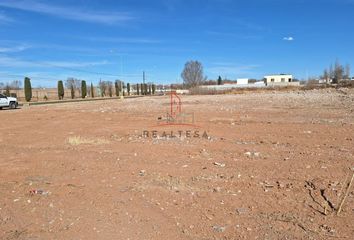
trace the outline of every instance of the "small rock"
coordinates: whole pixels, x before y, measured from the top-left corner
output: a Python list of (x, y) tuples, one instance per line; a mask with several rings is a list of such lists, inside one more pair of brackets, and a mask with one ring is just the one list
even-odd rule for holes
[(249, 157), (251, 157), (252, 153), (250, 152), (246, 152), (245, 155)]
[(225, 232), (226, 228), (225, 226), (213, 226), (213, 230), (216, 232), (223, 233), (221, 232)]
[(236, 212), (240, 215), (245, 214), (249, 211), (248, 210), (247, 208), (240, 208), (236, 209)]
[(247, 152), (244, 154), (248, 157), (260, 157), (260, 153), (258, 152)]
[(146, 172), (145, 170), (140, 170), (139, 175), (141, 176), (145, 176)]
[(224, 167), (227, 165), (223, 163), (214, 162), (214, 164), (215, 166)]
[(260, 155), (260, 153), (258, 152), (256, 152), (252, 154), (256, 157), (259, 157)]

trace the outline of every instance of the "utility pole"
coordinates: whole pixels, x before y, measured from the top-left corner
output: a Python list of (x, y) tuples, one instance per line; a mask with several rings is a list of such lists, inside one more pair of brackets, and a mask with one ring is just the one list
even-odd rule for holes
[(145, 84), (145, 71), (143, 71), (143, 84)]

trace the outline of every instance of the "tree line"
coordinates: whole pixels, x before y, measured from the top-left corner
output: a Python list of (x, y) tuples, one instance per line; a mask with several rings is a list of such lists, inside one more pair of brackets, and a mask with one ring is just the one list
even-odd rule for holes
[(319, 77), (327, 81), (326, 82), (330, 83), (330, 82), (334, 83), (338, 83), (343, 80), (350, 80), (351, 78), (351, 68), (349, 64), (346, 64), (345, 66), (340, 63), (339, 60), (336, 60), (334, 64), (330, 64), (330, 66), (329, 67), (324, 69), (323, 74), (323, 75)]
[[(69, 89), (71, 99), (74, 99), (78, 97), (84, 99), (88, 97), (94, 98), (97, 97), (112, 97), (115, 95), (116, 97), (125, 96), (130, 96), (134, 90), (135, 95), (154, 95), (156, 92), (156, 85), (152, 83), (143, 83), (131, 85), (130, 83), (126, 83), (120, 80), (116, 80), (115, 82), (110, 81), (106, 81), (100, 80), (96, 88), (92, 83), (88, 86), (85, 80), (81, 80), (73, 78), (69, 78), (64, 82), (60, 79), (57, 83), (57, 91), (59, 100), (63, 100), (65, 96), (65, 89)], [(8, 84), (4, 84), (0, 83), (0, 89), (5, 89), (4, 93), (6, 96), (10, 96), (10, 90), (21, 90), (21, 83), (18, 81), (14, 81)], [(25, 101), (30, 102), (32, 98), (32, 91), (31, 78), (25, 77), (24, 81), (24, 85)], [(79, 96), (76, 96), (76, 93), (79, 93)]]
[[(207, 80), (207, 76), (204, 76), (203, 70), (203, 66), (201, 62), (191, 60), (193, 61), (188, 61), (185, 65), (183, 70), (181, 74), (183, 81), (184, 87), (188, 88), (192, 88), (197, 87), (201, 85), (221, 85), (225, 83), (235, 83), (235, 81), (231, 81), (226, 79), (222, 79), (220, 75), (217, 80)], [(324, 70), (323, 75), (319, 77), (329, 83), (335, 83), (333, 84), (339, 83), (344, 80), (351, 80), (351, 68), (349, 64), (343, 65), (337, 60), (332, 64)], [(257, 82), (257, 79), (250, 79), (249, 82)]]

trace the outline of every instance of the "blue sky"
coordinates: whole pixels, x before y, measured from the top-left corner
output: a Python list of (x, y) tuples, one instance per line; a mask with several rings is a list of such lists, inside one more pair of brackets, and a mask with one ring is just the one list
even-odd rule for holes
[(147, 80), (160, 83), (182, 82), (180, 75), (186, 60), (198, 60), (203, 63), (205, 75), (212, 79), (216, 79), (218, 75), (231, 79), (242, 78), (261, 78), (265, 75), (273, 73), (292, 73), (295, 77), (300, 79), (321, 74), (324, 67), (338, 59), (344, 64), (350, 64), (354, 67), (354, 0), (250, 0), (246, 1), (230, 0), (99, 0), (51, 0), (0, 0), (0, 82), (22, 80), (24, 75), (31, 77), (33, 84), (43, 86), (56, 86), (56, 81), (74, 77), (96, 83), (101, 78), (107, 80), (121, 79), (127, 82), (136, 83), (142, 81), (142, 71), (146, 71)]

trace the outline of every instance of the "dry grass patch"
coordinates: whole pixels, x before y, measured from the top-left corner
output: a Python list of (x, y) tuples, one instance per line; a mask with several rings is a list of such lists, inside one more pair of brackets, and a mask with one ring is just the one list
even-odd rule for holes
[(86, 138), (79, 136), (68, 137), (68, 143), (73, 146), (86, 145), (100, 145), (109, 144), (109, 141), (104, 139), (96, 138)]

